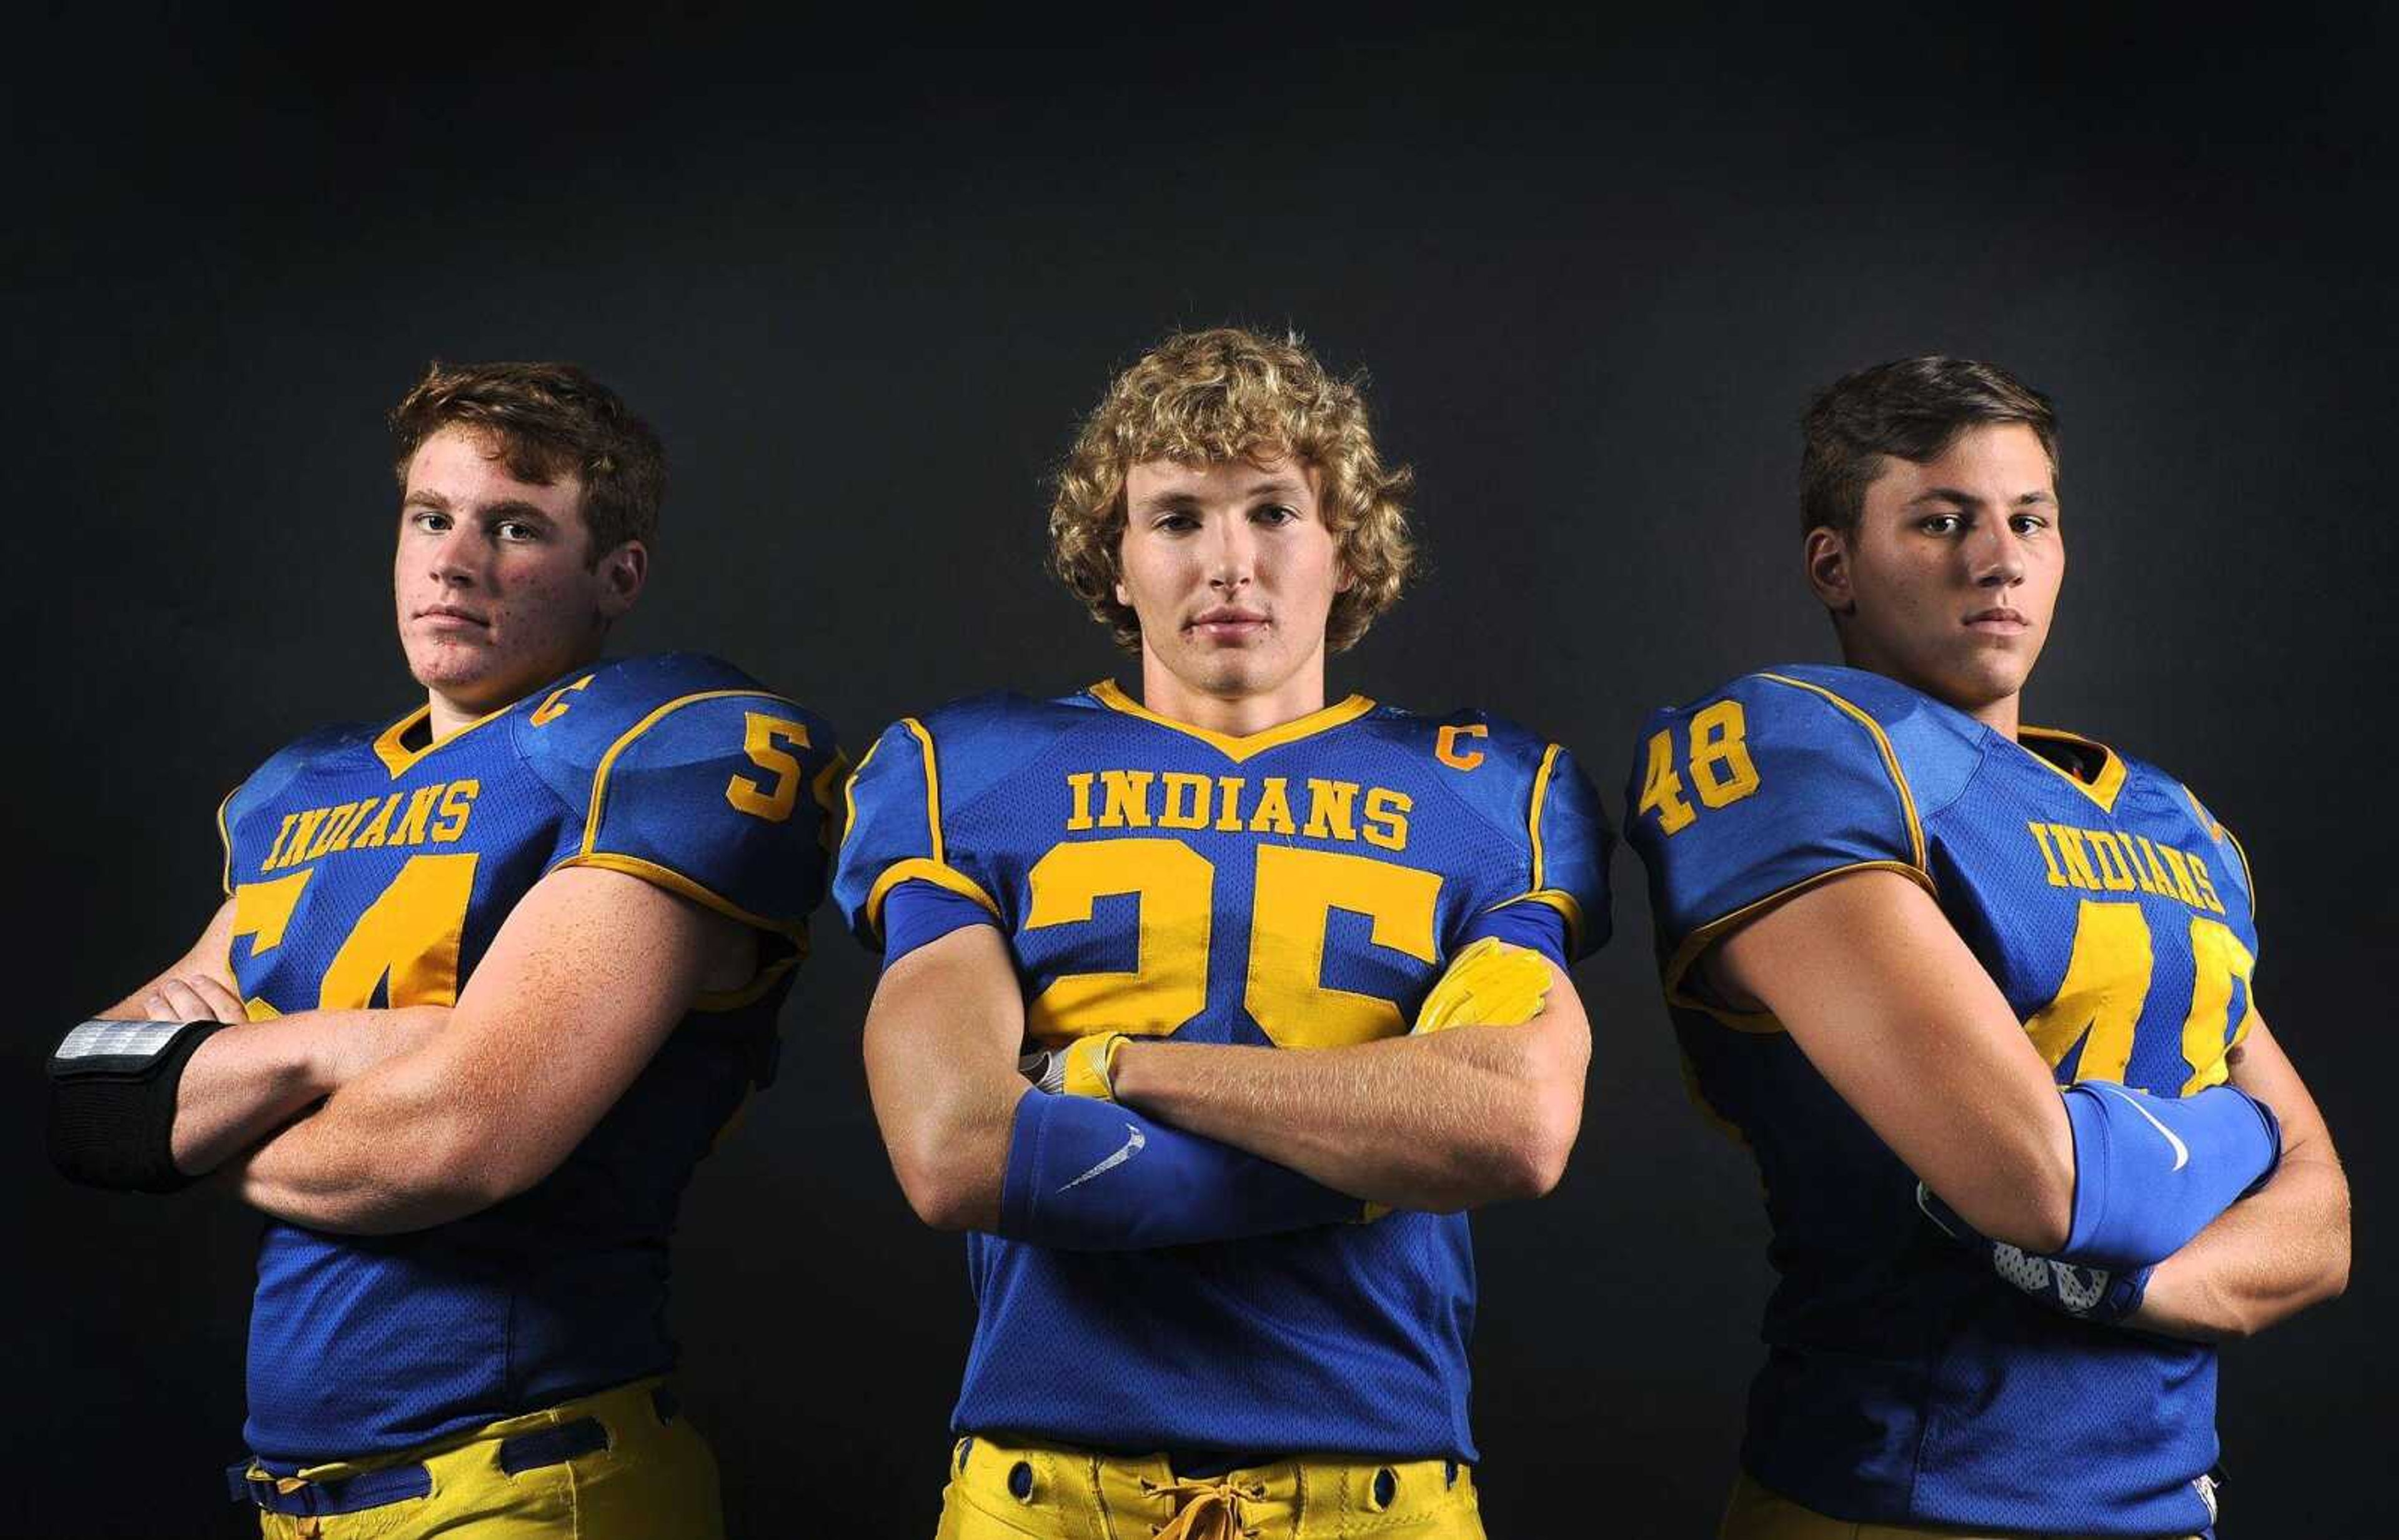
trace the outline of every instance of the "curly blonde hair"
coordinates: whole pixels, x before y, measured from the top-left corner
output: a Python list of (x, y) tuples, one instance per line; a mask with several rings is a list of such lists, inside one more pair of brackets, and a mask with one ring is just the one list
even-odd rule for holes
[(1321, 513), (1350, 586), (1335, 596), (1326, 624), (1327, 645), (1335, 653), (1353, 645), (1397, 599), (1417, 558), (1403, 503), (1414, 478), (1405, 466), (1386, 469), (1376, 449), (1358, 380), (1334, 379), (1294, 332), (1277, 341), (1238, 327), (1170, 335), (1118, 376), (1086, 421), (1058, 478), (1049, 521), (1051, 568), (1127, 650), (1139, 650), (1140, 626), (1133, 609), (1116, 599), (1127, 515), (1125, 486), (1130, 466), (1161, 458), (1187, 465), (1291, 458), (1317, 470), (1322, 480)]

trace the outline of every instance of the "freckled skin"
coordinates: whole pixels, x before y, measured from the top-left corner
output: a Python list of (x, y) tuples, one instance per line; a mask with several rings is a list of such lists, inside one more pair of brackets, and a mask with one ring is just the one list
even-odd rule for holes
[[(521, 697), (534, 687), (599, 655), (609, 623), (630, 608), (646, 576), (646, 550), (630, 541), (593, 560), (580, 478), (569, 476), (545, 485), (516, 480), (486, 435), (453, 426), (429, 436), (411, 459), (404, 489), (394, 569), (395, 601), (400, 640), (413, 675), (427, 689), (436, 736)], [(429, 613), (438, 607), (465, 612), (461, 616)]]
[[(2065, 551), (2053, 470), (2035, 433), (2022, 424), (2002, 424), (1970, 429), (1931, 461), (1890, 459), (1867, 489), (1860, 522), (1848, 536), (1822, 527), (1809, 534), (1807, 572), (1819, 596), (1835, 614), (1846, 662), (1904, 682), (2013, 736), (2018, 724), (2018, 699), (2046, 641), (2065, 572)], [(1996, 609), (2014, 612), (2015, 620), (1981, 618)]]
[[(1126, 476), (1127, 526), (1120, 547), (1118, 600), (1133, 607), (1141, 624), (1145, 703), (1152, 711), (1214, 730), (1244, 735), (1306, 715), (1324, 705), (1325, 626), (1334, 597), (1350, 585), (1321, 511), (1321, 480), (1315, 470), (1286, 459), (1255, 463), (1240, 459), (1194, 466), (1159, 460), (1132, 466)], [(1201, 617), (1229, 609), (1257, 620), (1211, 628)]]

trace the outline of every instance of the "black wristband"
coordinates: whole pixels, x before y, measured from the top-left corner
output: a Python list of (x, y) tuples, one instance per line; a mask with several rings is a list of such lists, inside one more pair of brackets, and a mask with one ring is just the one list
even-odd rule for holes
[(224, 1026), (216, 1022), (136, 1022), (96, 1020), (81, 1023), (62, 1038), (48, 1060), (49, 1098), (47, 1143), (52, 1165), (72, 1182), (116, 1190), (171, 1194), (197, 1179), (174, 1165), (171, 1143), (179, 1084), (194, 1052)]

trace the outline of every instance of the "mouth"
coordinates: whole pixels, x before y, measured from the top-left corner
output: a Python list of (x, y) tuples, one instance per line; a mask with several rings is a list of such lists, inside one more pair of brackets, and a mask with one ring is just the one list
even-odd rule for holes
[(2023, 634), (2031, 628), (2031, 623), (2026, 616), (2012, 608), (2001, 606), (1975, 612), (1966, 616), (1963, 623), (1968, 629), (1985, 634), (1998, 636), (2012, 636)]
[(1262, 613), (1226, 605), (1203, 612), (1186, 624), (1185, 631), (1204, 641), (1221, 643), (1242, 643), (1266, 633), (1273, 623)]
[(487, 631), (490, 625), (488, 617), (456, 606), (437, 605), (419, 610), (413, 616), (413, 620), (430, 628), (441, 630), (468, 631)]

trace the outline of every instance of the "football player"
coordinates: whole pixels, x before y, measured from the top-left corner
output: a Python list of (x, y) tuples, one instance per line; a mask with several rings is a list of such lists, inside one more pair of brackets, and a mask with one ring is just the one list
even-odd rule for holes
[(424, 700), (400, 717), (316, 732), (271, 757), (224, 803), (224, 899), (187, 954), (61, 1044), (52, 1060), (52, 1155), (72, 1176), (112, 1186), (168, 1192), (209, 1171), (266, 1216), (251, 1330), (246, 1461), (231, 1481), (269, 1535), (712, 1535), (721, 1532), (715, 1466), (665, 1380), (675, 1352), (664, 1331), (669, 1236), (690, 1171), (774, 1060), (775, 1023), (824, 880), (824, 806), (841, 768), (826, 723), (720, 661), (690, 655), (600, 661), (604, 636), (643, 594), (664, 480), (662, 446), (614, 393), (564, 364), (433, 368), (394, 412), (400, 492), (394, 587), (400, 642)]
[(864, 1037), (873, 1101), (902, 1189), (928, 1223), (966, 1231), (978, 1311), (940, 1528), (942, 1536), (1147, 1534), (1478, 1535), (1466, 1354), (1475, 1299), (1465, 1209), (1544, 1193), (1559, 1179), (1579, 1126), (1590, 1028), (1565, 968), (1606, 935), (1608, 830), (1589, 784), (1562, 748), (1477, 710), (1424, 718), (1354, 695), (1327, 702), (1325, 656), (1353, 644), (1399, 593), (1412, 560), (1401, 471), (1381, 464), (1360, 394), (1293, 341), (1225, 329), (1170, 337), (1113, 383), (1062, 471), (1050, 523), (1054, 567), (1141, 664), (1138, 696), (1106, 682), (1058, 700), (979, 696), (894, 725), (861, 763), (834, 892), (859, 936), (886, 959)]
[(1769, 1358), (1754, 1383), (1728, 1537), (2198, 1533), (2216, 1518), (2215, 1341), (2257, 1331), (2345, 1286), (2348, 1191), (2322, 1117), (2257, 1006), (2254, 885), (2241, 847), (2198, 798), (2165, 772), (2086, 737), (2023, 723), (2019, 699), (2048, 634), (2066, 563), (2053, 415), (2048, 399), (1989, 364), (1927, 357), (1865, 370), (1825, 389), (1808, 412), (1801, 492), (1807, 579), (1831, 616), (1847, 667), (1787, 666), (1751, 675), (1647, 723), (1633, 769), (1630, 836), (1648, 869), (1665, 992), (1700, 1098), (1754, 1150), (1765, 1184), (1779, 1284), (1765, 1312)]

